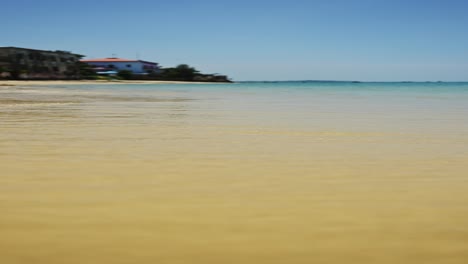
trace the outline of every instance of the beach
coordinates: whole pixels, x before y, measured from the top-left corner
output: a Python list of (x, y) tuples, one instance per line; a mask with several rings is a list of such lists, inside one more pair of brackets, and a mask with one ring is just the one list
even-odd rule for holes
[(0, 81), (0, 263), (156, 263), (160, 264), (261, 263), (362, 263), (462, 264), (468, 262), (468, 103), (468, 83), (302, 83), (298, 82), (213, 84), (121, 81), (117, 83), (75, 82), (30, 82)]
[(140, 80), (0, 80), (0, 86), (32, 86), (63, 85), (81, 85), (85, 84), (89, 85), (110, 84), (175, 84), (194, 83), (198, 83), (196, 82), (170, 81), (158, 81), (154, 80), (150, 81)]

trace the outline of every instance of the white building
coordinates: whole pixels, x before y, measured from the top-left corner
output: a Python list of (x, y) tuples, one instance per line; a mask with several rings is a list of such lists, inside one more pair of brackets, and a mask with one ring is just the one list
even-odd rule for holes
[(135, 60), (118, 58), (101, 58), (97, 59), (86, 59), (80, 61), (88, 64), (94, 68), (98, 73), (115, 72), (126, 70), (130, 71), (134, 74), (145, 74), (157, 72), (159, 71), (158, 63), (151, 62), (139, 60)]

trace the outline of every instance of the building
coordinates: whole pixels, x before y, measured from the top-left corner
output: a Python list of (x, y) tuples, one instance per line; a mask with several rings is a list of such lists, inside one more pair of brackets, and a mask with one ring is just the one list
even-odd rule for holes
[(160, 70), (158, 63), (150, 62), (141, 60), (137, 60), (117, 58), (101, 58), (99, 59), (90, 59), (82, 60), (80, 61), (88, 64), (95, 69), (98, 74), (105, 74), (111, 72), (116, 72), (124, 70), (130, 71), (134, 74), (141, 74), (143, 75), (151, 73), (158, 73)]
[(60, 79), (79, 78), (79, 70), (78, 61), (84, 56), (65, 51), (54, 51), (30, 49), (14, 47), (0, 47), (0, 71), (7, 73), (13, 78), (32, 79)]

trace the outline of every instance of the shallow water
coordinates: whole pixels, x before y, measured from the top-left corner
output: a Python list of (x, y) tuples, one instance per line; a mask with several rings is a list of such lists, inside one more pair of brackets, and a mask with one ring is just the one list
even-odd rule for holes
[(0, 263), (284, 263), (468, 263), (468, 87), (467, 83), (399, 83), (242, 83), (238, 84), (130, 85), (81, 85), (37, 87), (0, 87)]

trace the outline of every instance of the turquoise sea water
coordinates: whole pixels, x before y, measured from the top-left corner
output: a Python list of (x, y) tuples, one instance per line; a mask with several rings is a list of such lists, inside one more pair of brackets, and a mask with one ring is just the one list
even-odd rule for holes
[[(83, 93), (95, 93), (98, 101), (101, 95), (104, 102), (113, 96), (115, 101), (127, 102), (131, 104), (159, 98), (174, 99), (181, 98), (185, 106), (199, 106), (203, 108), (212, 107), (210, 114), (219, 118), (236, 118), (230, 114), (236, 115), (243, 114), (255, 116), (265, 114), (264, 119), (256, 119), (255, 122), (273, 122), (277, 118), (284, 122), (291, 122), (296, 121), (296, 125), (305, 125), (316, 120), (332, 123), (336, 119), (334, 126), (346, 126), (355, 121), (353, 127), (363, 126), (371, 129), (372, 124), (365, 122), (374, 118), (378, 125), (390, 127), (392, 121), (400, 120), (394, 126), (406, 124), (409, 130), (422, 120), (434, 130), (444, 129), (444, 124), (455, 131), (457, 126), (462, 131), (466, 131), (466, 118), (468, 111), (468, 83), (367, 83), (333, 82), (247, 82), (230, 84), (185, 84), (153, 85), (149, 84), (133, 85), (86, 85), (55, 87), (47, 87), (57, 92), (75, 92), (78, 100)], [(249, 118), (244, 119), (247, 123)]]
[[(12, 117), (22, 117), (42, 125), (52, 122), (95, 122), (99, 118), (103, 123), (122, 122), (133, 124), (165, 125), (173, 123), (182, 129), (192, 129), (197, 126), (214, 127), (219, 126), (226, 129), (238, 127), (251, 127), (257, 129), (284, 129), (302, 131), (327, 131), (361, 133), (396, 133), (412, 135), (449, 137), (460, 136), (459, 140), (463, 140), (468, 133), (468, 83), (362, 83), (340, 82), (247, 82), (228, 84), (141, 84), (59, 85), (20, 87), (7, 87), (0, 90), (0, 120), (5, 125), (11, 123), (18, 124)], [(76, 117), (68, 119), (58, 119), (54, 117), (60, 113)]]

